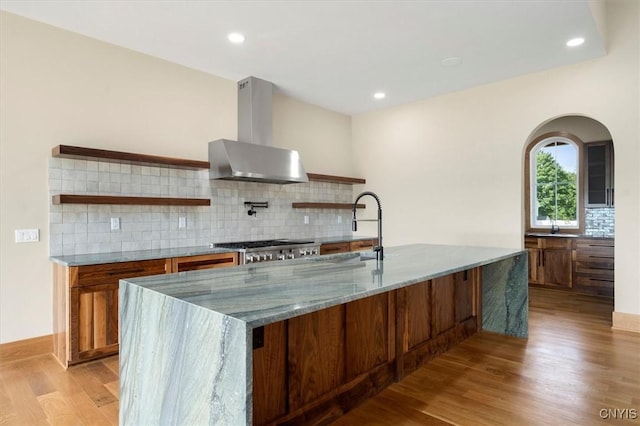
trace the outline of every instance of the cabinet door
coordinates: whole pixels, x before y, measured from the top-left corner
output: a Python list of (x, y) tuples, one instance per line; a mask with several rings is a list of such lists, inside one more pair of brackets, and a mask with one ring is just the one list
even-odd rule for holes
[(613, 153), (611, 141), (603, 143), (594, 143), (586, 145), (586, 172), (585, 205), (588, 207), (605, 207), (614, 205), (613, 168)]
[(293, 411), (317, 399), (345, 383), (345, 313), (344, 304), (297, 317), (288, 320), (288, 364), (289, 410)]
[(538, 284), (543, 284), (544, 274), (541, 265), (541, 250), (536, 248), (537, 249), (528, 249), (528, 279), (529, 283)]
[(117, 353), (119, 348), (118, 341), (118, 284), (107, 284), (72, 288), (70, 306), (72, 312), (71, 319), (71, 328), (77, 331), (71, 338), (71, 363), (72, 363)]
[(543, 249), (541, 262), (544, 270), (544, 284), (548, 285), (564, 287), (572, 287), (572, 261), (571, 250), (561, 249)]

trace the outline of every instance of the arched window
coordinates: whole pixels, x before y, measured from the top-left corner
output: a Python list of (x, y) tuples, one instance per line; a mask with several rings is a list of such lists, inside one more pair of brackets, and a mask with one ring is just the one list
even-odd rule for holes
[(528, 162), (528, 187), (529, 191), (528, 208), (528, 229), (569, 229), (574, 231), (581, 228), (580, 214), (581, 196), (580, 173), (581, 143), (579, 139), (574, 140), (570, 137), (547, 134), (533, 141), (527, 152)]

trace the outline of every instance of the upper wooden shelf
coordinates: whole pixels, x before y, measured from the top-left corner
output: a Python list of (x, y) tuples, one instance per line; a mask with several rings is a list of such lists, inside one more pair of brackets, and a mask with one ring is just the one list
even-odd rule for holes
[[(296, 203), (292, 203), (292, 208), (300, 208), (323, 209), (347, 209), (351, 210), (354, 204), (350, 203), (338, 203), (316, 202), (298, 202)], [(367, 206), (364, 204), (358, 204), (356, 208), (363, 209)]]
[(210, 199), (190, 198), (145, 197), (125, 196), (89, 195), (58, 194), (53, 196), (53, 204), (98, 204), (121, 205), (157, 205), (180, 206), (210, 206), (211, 202)]
[(193, 169), (209, 169), (209, 162), (151, 155), (124, 152), (64, 145), (58, 145), (52, 149), (52, 156), (66, 158), (93, 158), (109, 160), (129, 161), (133, 163), (166, 166), (174, 168)]
[(347, 177), (330, 175), (310, 173), (306, 173), (310, 181), (326, 182), (346, 184), (366, 184), (366, 179)]

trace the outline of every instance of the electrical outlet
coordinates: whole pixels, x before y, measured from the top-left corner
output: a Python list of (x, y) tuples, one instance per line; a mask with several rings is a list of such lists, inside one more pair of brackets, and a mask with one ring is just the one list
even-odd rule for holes
[(112, 217), (110, 220), (110, 225), (111, 231), (115, 231), (120, 230), (120, 218), (118, 217)]
[(179, 217), (178, 226), (179, 229), (183, 229), (186, 228), (186, 217)]
[(310, 216), (306, 215), (304, 217), (304, 224), (307, 224), (308, 226), (309, 222), (309, 217)]
[(20, 230), (15, 230), (15, 243), (35, 242), (39, 242), (39, 229), (22, 229)]

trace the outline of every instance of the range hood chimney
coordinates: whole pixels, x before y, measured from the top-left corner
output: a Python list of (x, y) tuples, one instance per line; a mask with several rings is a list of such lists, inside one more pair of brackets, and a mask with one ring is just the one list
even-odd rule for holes
[(281, 184), (309, 182), (307, 176), (297, 151), (272, 147), (272, 101), (273, 83), (253, 77), (248, 77), (238, 83), (238, 141), (223, 139), (209, 142), (210, 179), (238, 180)]

